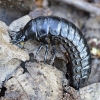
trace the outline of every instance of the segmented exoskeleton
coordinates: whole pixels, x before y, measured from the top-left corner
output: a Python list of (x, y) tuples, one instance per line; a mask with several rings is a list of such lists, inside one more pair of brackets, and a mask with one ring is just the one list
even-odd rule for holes
[(56, 16), (51, 16), (43, 17), (45, 16), (42, 16), (38, 17), (29, 21), (23, 29), (24, 30), (22, 30), (18, 32), (13, 36), (12, 37), (12, 41), (14, 44), (18, 43), (22, 41), (25, 41), (29, 39), (36, 39), (39, 43), (40, 41), (41, 45), (38, 49), (36, 53), (36, 56), (45, 44), (46, 48), (46, 50), (44, 60), (46, 60), (46, 57), (48, 53), (48, 38), (50, 41), (51, 46), (52, 44), (52, 52), (53, 50), (51, 62), (53, 62), (55, 58), (56, 48), (55, 49), (56, 42), (54, 41), (59, 41), (64, 47), (68, 53), (69, 55), (71, 65), (69, 71), (71, 82), (70, 80), (70, 85), (74, 87), (75, 89), (79, 89), (79, 88), (83, 87), (87, 80), (89, 76), (91, 70), (90, 65), (90, 52), (86, 41), (80, 30), (72, 23), (63, 18), (55, 17)]

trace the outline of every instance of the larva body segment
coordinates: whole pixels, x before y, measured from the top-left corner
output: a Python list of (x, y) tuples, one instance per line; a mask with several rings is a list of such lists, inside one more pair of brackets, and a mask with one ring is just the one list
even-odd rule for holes
[[(48, 47), (47, 45), (48, 45), (47, 39), (50, 39), (50, 42), (53, 48), (53, 60), (55, 57), (55, 40), (58, 40), (64, 47), (68, 53), (69, 54), (70, 62), (71, 65), (69, 69), (70, 79), (71, 79), (70, 84), (72, 86), (76, 89), (78, 89), (84, 86), (84, 85), (88, 79), (90, 74), (91, 69), (90, 66), (90, 60), (91, 60), (89, 48), (85, 39), (80, 30), (72, 23), (63, 18), (56, 17), (52, 16), (46, 16), (48, 17), (40, 16), (42, 17), (38, 17), (28, 22), (24, 28), (23, 28), (22, 32), (23, 34), (21, 39), (21, 36), (16, 38), (15, 42), (17, 41), (18, 43), (18, 39), (19, 37), (21, 42), (22, 41), (30, 39), (30, 38), (38, 40), (41, 44), (41, 42), (45, 45), (47, 46), (46, 49), (47, 51)], [(22, 38), (25, 37), (24, 39)], [(47, 54), (46, 52), (45, 55)]]

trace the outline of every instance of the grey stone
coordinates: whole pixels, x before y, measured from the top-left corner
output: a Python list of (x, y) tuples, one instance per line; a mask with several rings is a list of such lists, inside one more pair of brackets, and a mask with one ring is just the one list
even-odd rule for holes
[(37, 64), (39, 63), (34, 63), (28, 62), (27, 64), (26, 62), (26, 67), (28, 71), (23, 74), (23, 69), (21, 68), (17, 69), (15, 73), (15, 74), (12, 75), (12, 78), (7, 81), (4, 86), (8, 89), (7, 90), (5, 94), (5, 100), (10, 100), (18, 98), (16, 99), (21, 100), (19, 99), (24, 100), (60, 100), (62, 99), (63, 91), (62, 85), (63, 73), (55, 68), (49, 65), (43, 64), (41, 63)]
[(96, 83), (89, 85), (81, 89), (80, 90), (80, 95), (82, 100), (100, 100), (100, 83)]
[(9, 42), (11, 41), (8, 33), (9, 28), (8, 27), (5, 23), (0, 21), (0, 75), (1, 73), (0, 80), (0, 89), (2, 86), (3, 81), (4, 81), (9, 78), (16, 68), (20, 65), (20, 61), (23, 60), (21, 61), (25, 61), (29, 59), (29, 57), (28, 53), (27, 53), (24, 51), (20, 49), (16, 46)]

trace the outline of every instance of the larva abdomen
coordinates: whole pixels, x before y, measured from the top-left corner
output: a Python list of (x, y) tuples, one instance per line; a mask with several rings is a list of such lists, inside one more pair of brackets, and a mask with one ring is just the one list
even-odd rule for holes
[[(66, 39), (64, 40), (68, 42), (62, 44), (64, 45), (64, 46), (68, 52), (70, 59), (71, 66), (70, 66), (71, 68), (70, 69), (71, 85), (77, 89), (81, 88), (82, 87), (83, 87), (87, 80), (90, 74), (90, 58), (91, 60), (89, 48), (85, 39), (83, 35), (79, 29), (74, 25), (70, 22), (65, 23), (64, 21), (64, 24), (61, 25), (63, 25), (61, 31), (61, 37), (63, 37), (63, 39)], [(64, 30), (62, 29), (65, 28)]]

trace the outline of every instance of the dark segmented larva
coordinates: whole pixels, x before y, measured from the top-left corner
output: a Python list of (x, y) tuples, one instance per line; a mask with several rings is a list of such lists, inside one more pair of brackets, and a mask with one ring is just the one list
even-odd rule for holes
[(69, 69), (70, 79), (71, 79), (70, 84), (72, 86), (76, 89), (78, 89), (84, 86), (84, 85), (88, 79), (91, 70), (90, 65), (90, 53), (89, 48), (85, 39), (80, 30), (72, 23), (63, 18), (61, 18), (53, 16), (48, 16), (46, 17), (42, 16), (31, 20), (32, 21), (29, 21), (21, 31), (17, 32), (17, 34), (11, 37), (14, 44), (30, 39), (35, 39), (41, 43), (42, 43), (40, 47), (38, 48), (37, 53), (38, 55), (38, 53), (43, 46), (44, 45), (46, 46), (46, 50), (44, 59), (46, 60), (46, 58), (48, 51), (48, 39), (50, 39), (50, 42), (52, 46), (53, 56), (51, 60), (53, 61), (55, 57), (55, 51), (56, 53), (55, 46), (55, 40), (58, 40), (64, 47), (68, 53), (69, 54), (70, 62), (71, 65)]

